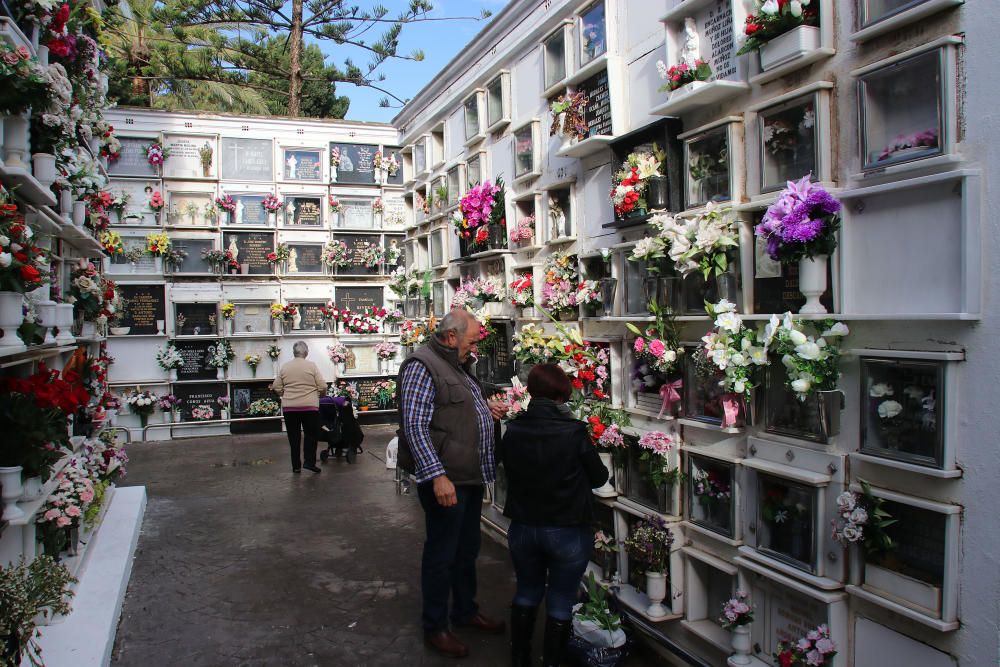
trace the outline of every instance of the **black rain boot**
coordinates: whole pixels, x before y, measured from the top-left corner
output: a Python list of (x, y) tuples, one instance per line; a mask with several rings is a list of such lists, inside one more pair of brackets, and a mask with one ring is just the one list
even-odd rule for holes
[(560, 667), (563, 662), (572, 626), (571, 620), (561, 620), (551, 617), (547, 617), (545, 626), (543, 663), (543, 667)]
[(532, 664), (531, 653), (531, 642), (536, 618), (537, 606), (524, 606), (512, 604), (510, 614), (511, 638), (510, 644), (511, 648), (511, 667), (528, 667)]

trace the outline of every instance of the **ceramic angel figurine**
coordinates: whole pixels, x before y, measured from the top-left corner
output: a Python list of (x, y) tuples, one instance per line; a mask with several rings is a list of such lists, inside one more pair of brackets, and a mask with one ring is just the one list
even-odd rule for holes
[(696, 62), (700, 57), (700, 39), (696, 27), (695, 19), (692, 17), (685, 18), (684, 37), (680, 55), (680, 62), (692, 69), (697, 67)]

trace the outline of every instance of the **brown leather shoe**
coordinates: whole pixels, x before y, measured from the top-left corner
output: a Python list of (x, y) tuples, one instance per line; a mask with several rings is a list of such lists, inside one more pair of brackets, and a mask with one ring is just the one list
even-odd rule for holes
[(491, 619), (477, 612), (470, 620), (460, 623), (455, 623), (455, 627), (472, 628), (491, 634), (504, 634), (506, 625), (504, 621)]
[(425, 633), (424, 639), (425, 645), (433, 649), (443, 656), (453, 658), (463, 658), (469, 655), (469, 648), (464, 644), (454, 635), (447, 631), (432, 633)]

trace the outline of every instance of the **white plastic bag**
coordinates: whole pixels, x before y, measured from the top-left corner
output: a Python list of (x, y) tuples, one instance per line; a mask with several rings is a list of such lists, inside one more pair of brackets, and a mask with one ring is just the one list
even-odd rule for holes
[(397, 465), (398, 441), (398, 437), (393, 437), (389, 442), (386, 448), (386, 469), (396, 469)]
[(580, 637), (592, 646), (602, 648), (616, 648), (622, 646), (626, 641), (626, 633), (620, 628), (614, 632), (610, 632), (591, 620), (582, 620), (574, 617), (573, 622), (573, 630), (574, 634)]

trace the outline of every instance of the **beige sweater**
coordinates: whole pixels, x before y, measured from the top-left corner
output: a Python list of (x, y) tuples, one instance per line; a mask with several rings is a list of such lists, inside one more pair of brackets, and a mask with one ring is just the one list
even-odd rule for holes
[(326, 392), (327, 386), (316, 365), (312, 362), (302, 358), (295, 358), (281, 366), (271, 388), (282, 397), (282, 408), (319, 408), (319, 397)]

